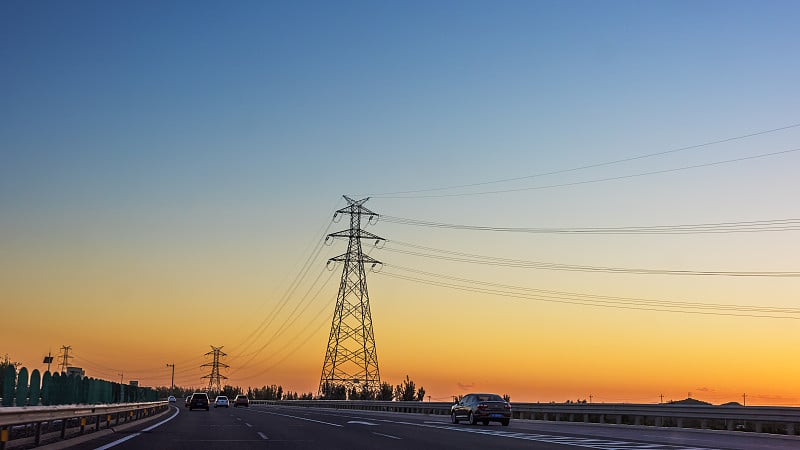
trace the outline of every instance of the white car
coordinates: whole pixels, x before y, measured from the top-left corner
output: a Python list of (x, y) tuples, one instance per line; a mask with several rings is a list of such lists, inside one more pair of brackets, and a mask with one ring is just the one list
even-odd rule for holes
[(215, 397), (214, 406), (215, 408), (220, 407), (229, 407), (229, 401), (227, 397), (227, 396), (222, 395)]
[(168, 398), (168, 402), (171, 403), (175, 403), (176, 401), (176, 397), (172, 395), (171, 394)]

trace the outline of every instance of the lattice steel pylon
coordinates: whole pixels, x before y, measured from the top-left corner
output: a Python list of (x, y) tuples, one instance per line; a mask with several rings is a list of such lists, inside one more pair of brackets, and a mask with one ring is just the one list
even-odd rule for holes
[(340, 215), (350, 215), (350, 229), (330, 234), (326, 238), (348, 238), (348, 248), (346, 253), (332, 258), (328, 262), (343, 262), (344, 264), (324, 362), (322, 369), (318, 394), (324, 395), (326, 386), (345, 386), (349, 393), (356, 385), (360, 390), (367, 389), (377, 394), (380, 387), (380, 378), (364, 263), (371, 264), (373, 268), (380, 262), (362, 253), (361, 238), (374, 239), (378, 242), (384, 239), (361, 229), (362, 217), (370, 221), (379, 215), (362, 206), (369, 198), (357, 200), (344, 196), (349, 205), (335, 212), (334, 219)]
[(220, 358), (228, 355), (221, 350), (225, 346), (217, 347), (211, 346), (212, 351), (206, 353), (204, 356), (212, 356), (212, 362), (201, 365), (201, 367), (211, 367), (211, 371), (209, 375), (203, 376), (202, 378), (209, 378), (208, 391), (215, 392), (220, 392), (222, 388), (221, 383), (222, 379), (227, 380), (226, 376), (220, 374), (220, 368), (229, 368), (229, 365), (225, 364), (220, 361)]

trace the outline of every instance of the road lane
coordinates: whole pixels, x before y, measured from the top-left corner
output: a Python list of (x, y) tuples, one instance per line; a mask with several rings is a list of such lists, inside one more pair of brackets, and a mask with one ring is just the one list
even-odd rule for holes
[(772, 450), (800, 448), (800, 439), (751, 436), (741, 433), (687, 431), (607, 425), (557, 424), (534, 421), (513, 420), (508, 428), (495, 424), (486, 425), (451, 424), (448, 417), (426, 415), (279, 406), (252, 405), (248, 408), (220, 408), (209, 411), (189, 411), (183, 407), (174, 419), (147, 431), (131, 430), (74, 447), (80, 449), (95, 449), (129, 435), (139, 434), (110, 448), (123, 450), (138, 449), (229, 449), (233, 447), (245, 449), (388, 449), (461, 449), (466, 448), (560, 450), (580, 448), (607, 450), (646, 450), (765, 449)]

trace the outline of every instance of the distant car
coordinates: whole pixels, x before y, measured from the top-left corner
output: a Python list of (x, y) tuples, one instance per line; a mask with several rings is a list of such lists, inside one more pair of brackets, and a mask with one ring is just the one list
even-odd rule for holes
[(246, 395), (242, 394), (240, 394), (235, 397), (233, 404), (234, 402), (234, 407), (242, 406), (247, 407), (249, 407), (249, 399)]
[(511, 405), (500, 396), (496, 394), (478, 393), (472, 393), (466, 395), (457, 403), (451, 407), (451, 422), (458, 425), (460, 419), (466, 419), (470, 424), (475, 425), (479, 422), (487, 426), (490, 421), (495, 421), (499, 422), (504, 426), (508, 426), (511, 418)]
[(229, 407), (229, 402), (227, 396), (222, 395), (215, 397), (214, 406), (215, 408), (220, 407)]
[(185, 402), (185, 407), (189, 408), (190, 401), (192, 396), (190, 395), (186, 397)]
[(175, 396), (171, 395), (168, 398), (168, 402), (173, 403), (175, 403), (177, 401)]
[(210, 408), (210, 402), (207, 393), (203, 392), (197, 392), (192, 394), (188, 406), (189, 410), (198, 409), (205, 409), (207, 412)]

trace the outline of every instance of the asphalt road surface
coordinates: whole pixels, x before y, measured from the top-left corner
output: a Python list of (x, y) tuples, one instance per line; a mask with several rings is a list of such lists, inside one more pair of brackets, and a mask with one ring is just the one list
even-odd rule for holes
[(754, 435), (749, 433), (700, 430), (683, 430), (647, 427), (512, 420), (508, 428), (496, 423), (488, 425), (450, 424), (449, 417), (428, 415), (256, 405), (248, 407), (188, 411), (185, 407), (172, 406), (169, 413), (138, 427), (103, 436), (71, 447), (77, 449), (153, 450), (158, 449), (362, 449), (519, 449), (564, 450), (583, 448), (609, 450), (702, 450), (706, 449), (757, 450), (800, 449), (800, 437)]

